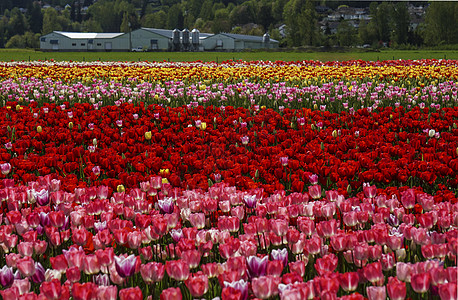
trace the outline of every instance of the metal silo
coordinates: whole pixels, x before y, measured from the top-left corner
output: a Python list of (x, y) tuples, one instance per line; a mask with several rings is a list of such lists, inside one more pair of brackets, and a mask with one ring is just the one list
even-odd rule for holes
[(200, 34), (199, 30), (195, 28), (195, 29), (192, 30), (191, 35), (192, 44), (194, 51), (198, 51), (199, 50), (200, 38)]
[(267, 33), (266, 32), (263, 36), (263, 44), (264, 48), (270, 48), (270, 35)]
[(186, 27), (182, 32), (182, 40), (183, 50), (188, 51), (190, 47), (190, 33), (188, 29)]
[(180, 51), (180, 32), (181, 34), (180, 30), (176, 29), (175, 28), (172, 32), (172, 38), (173, 50), (176, 51)]

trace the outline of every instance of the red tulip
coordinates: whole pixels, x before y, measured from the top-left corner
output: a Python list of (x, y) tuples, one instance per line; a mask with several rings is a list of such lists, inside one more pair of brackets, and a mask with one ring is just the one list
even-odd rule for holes
[(22, 276), (27, 277), (34, 275), (35, 271), (35, 264), (34, 260), (30, 257), (25, 257), (21, 259), (18, 259), (17, 262), (17, 267), (20, 272)]
[(180, 260), (171, 261), (167, 261), (165, 265), (168, 276), (173, 279), (178, 281), (182, 281), (186, 280), (189, 276), (190, 274), (189, 265), (184, 261), (180, 259)]
[(202, 296), (208, 291), (209, 287), (208, 277), (206, 275), (202, 274), (198, 275), (196, 274), (192, 276), (185, 280), (185, 284), (189, 291), (192, 297), (200, 297)]
[(82, 268), (83, 272), (84, 272), (89, 275), (91, 274), (95, 274), (99, 273), (101, 267), (100, 263), (97, 258), (97, 256), (92, 254), (93, 255), (87, 255), (83, 257), (83, 266)]
[(384, 277), (382, 270), (382, 266), (380, 262), (374, 262), (376, 263), (369, 264), (365, 266), (364, 265), (363, 271), (365, 278), (372, 283), (377, 283), (385, 278)]
[(355, 272), (347, 272), (339, 275), (339, 282), (342, 289), (347, 292), (353, 291), (357, 289), (359, 281), (359, 275)]
[(141, 289), (138, 287), (131, 287), (133, 288), (128, 288), (120, 290), (119, 293), (119, 298), (122, 300), (132, 300), (143, 299), (143, 295)]
[(430, 287), (431, 279), (431, 277), (429, 273), (421, 273), (417, 274), (412, 274), (411, 277), (411, 285), (413, 290), (418, 293), (424, 293), (428, 291)]
[(14, 287), (7, 288), (9, 289), (0, 290), (0, 294), (2, 295), (3, 300), (17, 300), (19, 297), (19, 292), (18, 288), (14, 286)]
[(180, 288), (169, 288), (164, 290), (163, 290), (160, 296), (160, 300), (182, 300), (182, 294)]
[(266, 274), (280, 277), (284, 267), (283, 266), (283, 262), (279, 260), (274, 260), (272, 261), (268, 261), (267, 263)]
[(448, 282), (450, 283), (446, 283), (439, 285), (439, 295), (441, 299), (442, 300), (457, 300), (458, 298), (458, 287), (456, 282)]
[(294, 262), (291, 262), (287, 265), (289, 265), (289, 270), (296, 273), (300, 276), (303, 277), (305, 273), (305, 269), (306, 265), (304, 262), (305, 261), (298, 260)]
[(79, 268), (77, 267), (73, 267), (66, 269), (66, 276), (69, 281), (73, 283), (80, 281), (81, 277), (81, 272)]
[(406, 283), (399, 280), (395, 277), (389, 277), (388, 282), (386, 286), (389, 298), (393, 300), (400, 300), (405, 299), (406, 295)]
[(40, 287), (40, 289), (41, 293), (45, 295), (47, 299), (61, 299), (62, 296), (63, 298), (62, 287), (59, 280), (58, 279), (54, 279), (49, 282), (43, 282)]
[(155, 262), (151, 262), (144, 265), (142, 264), (140, 267), (140, 272), (143, 279), (146, 283), (157, 282), (161, 281), (164, 275), (165, 270), (165, 266), (163, 264)]
[(222, 290), (221, 299), (224, 300), (242, 300), (242, 292), (239, 290), (229, 286), (228, 287), (224, 287)]
[(189, 250), (182, 252), (181, 256), (182, 260), (186, 262), (189, 266), (191, 269), (198, 267), (200, 263), (201, 258), (201, 254), (198, 250), (192, 249), (194, 250)]
[(97, 294), (97, 285), (91, 282), (88, 282), (81, 284), (77, 282), (73, 284), (72, 289), (72, 293), (73, 299), (78, 300), (80, 300), (95, 299)]
[(315, 265), (314, 265), (316, 270), (320, 276), (323, 276), (328, 273), (332, 273), (337, 267), (338, 263), (338, 257), (333, 254), (329, 254), (317, 259)]

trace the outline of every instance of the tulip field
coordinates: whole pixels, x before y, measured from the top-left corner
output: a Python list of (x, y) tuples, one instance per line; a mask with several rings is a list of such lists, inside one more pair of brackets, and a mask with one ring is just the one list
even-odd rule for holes
[(90, 62), (54, 61), (0, 62), (0, 294), (3, 299), (219, 299), (223, 300), (272, 299), (457, 299), (458, 211), (458, 60), (414, 60), (321, 62), (317, 61), (131, 62)]

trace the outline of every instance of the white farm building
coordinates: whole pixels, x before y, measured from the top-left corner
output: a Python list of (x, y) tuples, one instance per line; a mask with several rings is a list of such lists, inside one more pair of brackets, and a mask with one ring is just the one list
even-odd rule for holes
[(40, 49), (46, 51), (127, 51), (130, 49), (129, 44), (129, 39), (128, 34), (122, 33), (93, 33), (67, 32), (55, 31), (46, 35), (45, 35), (40, 38)]
[(267, 49), (278, 48), (278, 41), (271, 39), (266, 33), (263, 37), (237, 34), (223, 33), (218, 34), (200, 33), (196, 28), (191, 31), (185, 29), (181, 31), (177, 29), (172, 30), (149, 28), (141, 28), (128, 33), (93, 33), (67, 32), (55, 31), (45, 35), (40, 38), (40, 49), (44, 51), (241, 51), (247, 49)]

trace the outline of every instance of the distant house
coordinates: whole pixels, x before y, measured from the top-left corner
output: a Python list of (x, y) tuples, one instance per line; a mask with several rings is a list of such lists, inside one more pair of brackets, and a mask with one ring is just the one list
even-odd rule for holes
[(240, 51), (246, 49), (261, 49), (265, 48), (269, 49), (274, 48), (278, 48), (279, 43), (277, 40), (271, 39), (267, 34), (263, 36), (254, 36), (237, 34), (225, 33), (214, 34), (203, 39), (202, 42), (204, 50), (209, 51)]
[(45, 35), (40, 38), (40, 49), (44, 51), (128, 51), (130, 48), (128, 34), (122, 33), (92, 33), (70, 32), (55, 31)]

